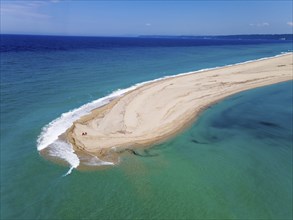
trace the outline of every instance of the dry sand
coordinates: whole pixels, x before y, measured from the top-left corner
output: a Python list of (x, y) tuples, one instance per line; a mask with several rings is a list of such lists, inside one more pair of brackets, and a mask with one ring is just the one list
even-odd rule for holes
[[(192, 122), (199, 114), (203, 110), (214, 103), (228, 96), (246, 90), (285, 81), (292, 80), (293, 54), (289, 53), (278, 57), (209, 70), (192, 74), (179, 76), (165, 79), (147, 84), (127, 93), (123, 96), (113, 100), (108, 104), (100, 108), (94, 110), (92, 113), (77, 120), (67, 132), (67, 140), (71, 142), (76, 150), (83, 151), (96, 155), (101, 158), (105, 158), (113, 149), (121, 149), (125, 148), (150, 145), (160, 142), (173, 135)], [(87, 132), (87, 135), (82, 135), (83, 132)]]

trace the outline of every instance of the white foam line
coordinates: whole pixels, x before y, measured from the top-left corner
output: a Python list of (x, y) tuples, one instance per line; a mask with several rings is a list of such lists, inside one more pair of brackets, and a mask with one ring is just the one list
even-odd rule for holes
[(91, 166), (111, 166), (115, 164), (112, 162), (104, 161), (98, 158), (97, 156), (91, 155), (92, 156), (87, 162), (83, 162), (84, 165)]
[(68, 169), (67, 173), (66, 173), (61, 177), (66, 177), (66, 176), (71, 174), (73, 169), (75, 168), (72, 166), (71, 166), (69, 170)]
[[(139, 83), (125, 89), (119, 89), (108, 95), (102, 98), (95, 100), (80, 107), (72, 110), (68, 112), (64, 113), (59, 117), (43, 127), (42, 131), (37, 140), (37, 146), (38, 152), (46, 148), (54, 143), (58, 144), (58, 137), (62, 134), (69, 128), (72, 126), (73, 122), (77, 120), (83, 116), (89, 114), (91, 111), (108, 103), (115, 98), (119, 97), (130, 91), (132, 91), (146, 84), (159, 81), (164, 79), (193, 74), (209, 70), (212, 70), (222, 68), (249, 63), (257, 61), (260, 61), (272, 58), (277, 57), (283, 56), (287, 54), (292, 54), (292, 52), (281, 52), (283, 53), (270, 57), (262, 58), (243, 62), (234, 64), (227, 65), (220, 67), (216, 67), (203, 69), (195, 71), (188, 72), (182, 73), (176, 75), (166, 76), (156, 79)], [(79, 159), (77, 157), (73, 160), (69, 161), (67, 157), (66, 159), (75, 169), (79, 164)], [(65, 155), (59, 155), (65, 160)], [(70, 153), (67, 149), (64, 153)], [(71, 145), (72, 152), (70, 152), (74, 154), (74, 152)]]
[(64, 160), (68, 162), (72, 167), (76, 168), (78, 167), (80, 162), (78, 157), (77, 156), (74, 152), (73, 148), (71, 144), (61, 140), (56, 140), (48, 146), (47, 151), (48, 151), (48, 155), (52, 157), (56, 157)]

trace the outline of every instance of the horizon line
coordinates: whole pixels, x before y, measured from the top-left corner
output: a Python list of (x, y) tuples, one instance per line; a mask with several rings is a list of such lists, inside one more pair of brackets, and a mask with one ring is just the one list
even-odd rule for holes
[(127, 38), (127, 37), (131, 38), (144, 37), (207, 37), (226, 36), (248, 36), (255, 35), (259, 36), (264, 35), (293, 35), (293, 33), (285, 33), (265, 34), (253, 34), (255, 33), (247, 34), (226, 34), (202, 35), (178, 35), (158, 34), (139, 34), (137, 35), (133, 34), (113, 35), (73, 35), (45, 34), (29, 34), (9, 33), (0, 33), (0, 35), (12, 35), (31, 36), (43, 36), (62, 37), (123, 37)]

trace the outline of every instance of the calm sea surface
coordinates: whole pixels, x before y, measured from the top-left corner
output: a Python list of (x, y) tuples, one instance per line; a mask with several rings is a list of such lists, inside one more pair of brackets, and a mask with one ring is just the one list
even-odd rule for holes
[[(292, 50), (292, 36), (265, 36), (210, 38), (118, 38), (23, 36), (1, 35), (1, 219), (131, 219), (135, 218), (152, 219), (292, 219), (292, 81), (243, 92), (228, 98), (206, 110), (190, 128), (168, 141), (145, 150), (137, 150), (137, 155), (125, 154), (120, 164), (106, 169), (91, 171), (80, 171), (74, 169), (70, 175), (65, 176), (70, 166), (57, 165), (41, 157), (37, 149), (42, 129), (58, 117), (75, 117), (70, 111), (105, 96), (119, 89), (126, 88), (138, 83), (174, 74), (237, 63), (276, 55)], [(58, 134), (58, 129), (51, 131), (47, 131), (46, 135)], [(66, 122), (58, 127), (66, 128)]]

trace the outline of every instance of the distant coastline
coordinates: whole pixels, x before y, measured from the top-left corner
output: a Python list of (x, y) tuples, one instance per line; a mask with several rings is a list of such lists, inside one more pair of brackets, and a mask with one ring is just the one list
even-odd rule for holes
[(187, 35), (140, 35), (137, 37), (146, 38), (167, 38), (196, 39), (220, 39), (224, 40), (227, 39), (232, 40), (230, 39), (252, 40), (258, 39), (265, 40), (263, 39), (272, 40), (287, 40), (292, 41), (293, 39), (293, 34), (236, 34), (234, 35)]
[(196, 39), (249, 39), (272, 39), (279, 40), (282, 38), (287, 38), (284, 40), (292, 40), (293, 38), (293, 34), (291, 33), (275, 34), (242, 34), (220, 35), (158, 35), (137, 35), (133, 34), (129, 35), (73, 35), (51, 34), (40, 34), (20, 33), (1, 33), (0, 36), (34, 36), (39, 37), (37, 36), (50, 37), (90, 37), (90, 38), (94, 37), (99, 38), (108, 37), (119, 38), (123, 37), (128, 38), (180, 38), (187, 39), (185, 38)]

